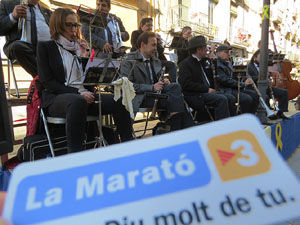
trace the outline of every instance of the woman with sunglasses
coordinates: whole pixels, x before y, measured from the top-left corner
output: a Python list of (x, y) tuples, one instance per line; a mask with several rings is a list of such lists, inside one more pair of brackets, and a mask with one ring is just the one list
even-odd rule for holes
[[(85, 56), (87, 45), (85, 41), (81, 41), (81, 45), (79, 45), (80, 35), (80, 27), (77, 16), (71, 9), (63, 8), (58, 8), (52, 14), (50, 20), (50, 27), (51, 41), (38, 43), (37, 56), (39, 78), (43, 87), (41, 107), (46, 109), (48, 115), (52, 117), (62, 117), (66, 118), (66, 130), (68, 150), (69, 153), (83, 150), (83, 144), (85, 135), (86, 115), (92, 115), (97, 116), (99, 112), (99, 107), (95, 100), (97, 96), (85, 89), (83, 86), (71, 85), (75, 81), (84, 81), (84, 77), (80, 60), (77, 56)], [(105, 94), (101, 96), (102, 101), (101, 103), (102, 115), (108, 114), (112, 114), (121, 140), (123, 142), (133, 139), (132, 132), (132, 128), (130, 116), (120, 101), (114, 101), (112, 94)]]

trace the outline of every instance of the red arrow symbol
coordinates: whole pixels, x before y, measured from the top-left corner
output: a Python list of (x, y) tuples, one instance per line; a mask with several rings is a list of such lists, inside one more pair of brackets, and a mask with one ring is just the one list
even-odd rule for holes
[(223, 166), (229, 162), (227, 161), (230, 161), (233, 156), (234, 158), (235, 154), (236, 153), (227, 152), (223, 150), (217, 150), (218, 155), (221, 161)]

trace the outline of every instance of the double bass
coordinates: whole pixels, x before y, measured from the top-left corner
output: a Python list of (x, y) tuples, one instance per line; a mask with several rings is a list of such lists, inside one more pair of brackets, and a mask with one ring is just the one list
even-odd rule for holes
[[(300, 83), (297, 81), (292, 79), (290, 73), (292, 69), (292, 64), (290, 61), (286, 60), (282, 60), (282, 61), (275, 63), (272, 67), (270, 73), (271, 71), (271, 76), (273, 80), (272, 85), (273, 86), (275, 86), (279, 88), (284, 88), (288, 90), (288, 100), (290, 100), (296, 98), (300, 93)], [(271, 38), (273, 42), (274, 50), (275, 54), (278, 54), (273, 34), (274, 31), (270, 31)]]

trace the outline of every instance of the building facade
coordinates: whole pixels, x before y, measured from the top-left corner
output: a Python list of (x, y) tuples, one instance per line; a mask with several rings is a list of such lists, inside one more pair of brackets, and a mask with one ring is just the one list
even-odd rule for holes
[[(263, 0), (170, 0), (152, 0), (152, 5), (155, 10), (147, 16), (153, 16), (155, 19), (155, 31), (171, 34), (178, 33), (185, 26), (191, 26), (196, 35), (202, 35), (206, 36), (208, 40), (222, 41), (227, 40), (232, 45), (235, 55), (249, 59), (258, 48), (258, 43), (261, 38)], [(300, 59), (300, 20), (299, 16), (300, 10), (300, 1), (294, 0), (271, 0), (270, 5), (270, 28), (273, 32), (274, 40), (278, 52), (286, 54), (286, 58), (290, 60), (294, 63), (298, 63)], [(273, 42), (270, 35), (269, 42), (269, 49), (274, 50)]]

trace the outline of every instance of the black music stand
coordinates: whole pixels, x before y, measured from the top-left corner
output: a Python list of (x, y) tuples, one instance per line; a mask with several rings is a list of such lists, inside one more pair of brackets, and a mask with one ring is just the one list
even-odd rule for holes
[(85, 74), (82, 76), (85, 76), (84, 82), (71, 82), (70, 85), (82, 85), (92, 92), (91, 87), (92, 89), (96, 87), (99, 92), (98, 97), (98, 101), (94, 102), (99, 104), (99, 122), (98, 126), (99, 132), (99, 137), (96, 138), (96, 144), (98, 147), (107, 146), (107, 142), (104, 138), (102, 130), (102, 118), (101, 101), (102, 103), (101, 96), (101, 87), (105, 87), (110, 86), (112, 81), (114, 80), (118, 73), (118, 70), (120, 66), (120, 61), (113, 59), (111, 53), (107, 59), (94, 58), (93, 61), (89, 60), (87, 64), (85, 70)]
[(89, 27), (89, 37), (90, 53), (91, 55), (92, 45), (92, 27), (101, 28), (106, 29), (107, 25), (106, 18), (100, 15), (101, 11), (102, 10), (93, 10), (86, 6), (82, 4), (80, 4), (77, 10), (77, 13), (80, 19), (80, 22), (83, 23), (87, 24)]
[(282, 62), (284, 60), (285, 54), (277, 53), (273, 54), (273, 55), (272, 59), (277, 62)]
[(245, 80), (247, 73), (247, 66), (245, 65), (235, 65), (232, 67), (233, 77), (233, 78), (237, 80), (237, 77), (239, 76), (243, 79), (241, 80)]

